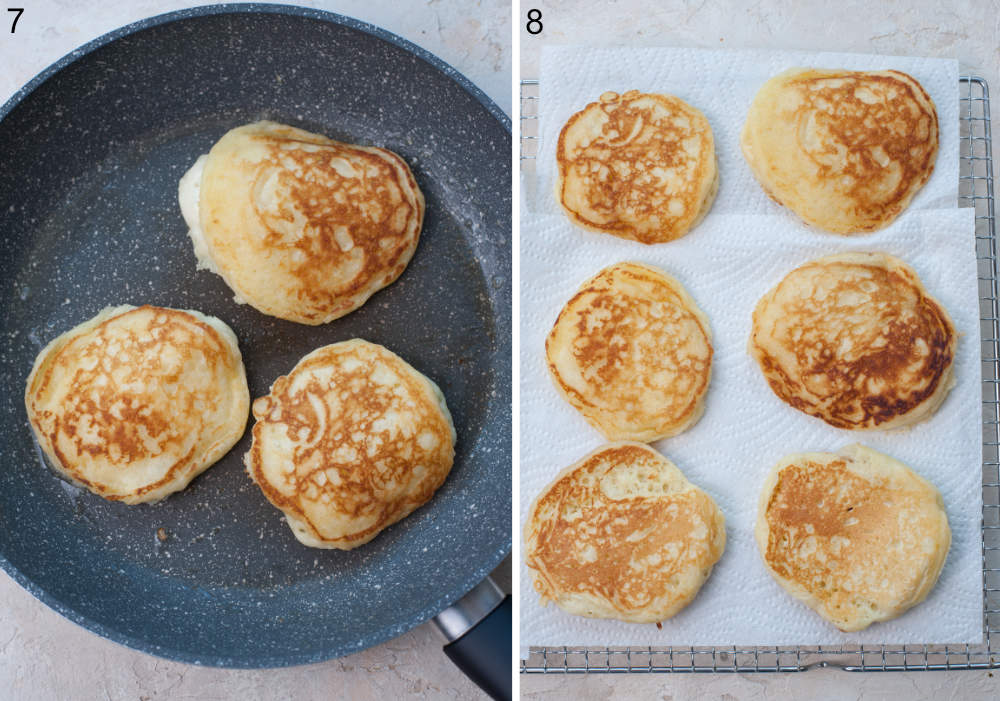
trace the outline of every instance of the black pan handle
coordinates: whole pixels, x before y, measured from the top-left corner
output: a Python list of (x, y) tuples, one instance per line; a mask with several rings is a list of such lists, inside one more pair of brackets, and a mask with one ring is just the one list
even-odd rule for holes
[(434, 618), (435, 623), (449, 641), (444, 647), (445, 654), (474, 682), (491, 697), (499, 701), (510, 701), (512, 694), (513, 659), (512, 652), (512, 599), (505, 595), (488, 576), (464, 597)]

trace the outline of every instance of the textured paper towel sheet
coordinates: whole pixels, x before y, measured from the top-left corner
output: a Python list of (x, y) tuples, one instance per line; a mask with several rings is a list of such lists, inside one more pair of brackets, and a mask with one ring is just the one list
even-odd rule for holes
[(750, 103), (763, 82), (780, 72), (796, 66), (876, 70), (897, 69), (914, 76), (936, 103), (940, 130), (939, 154), (933, 175), (911, 204), (910, 209), (956, 208), (959, 169), (958, 61), (952, 60), (821, 52), (707, 50), (672, 48), (593, 48), (545, 46), (541, 60), (539, 114), (541, 139), (536, 178), (525, 184), (523, 199), (531, 212), (556, 214), (561, 212), (555, 198), (555, 147), (560, 131), (568, 118), (608, 90), (623, 93), (629, 89), (674, 94), (704, 112), (713, 130), (720, 176), (720, 189), (711, 211), (716, 214), (774, 214), (794, 220), (795, 216), (769, 199), (755, 180), (742, 155), (738, 141)]
[[(522, 525), (532, 500), (557, 473), (605, 441), (555, 390), (544, 362), (544, 340), (561, 308), (583, 281), (607, 265), (628, 259), (659, 266), (678, 278), (708, 316), (714, 336), (715, 357), (704, 417), (689, 431), (653, 444), (717, 501), (727, 518), (727, 549), (696, 600), (659, 630), (655, 627), (571, 616), (552, 605), (542, 608), (527, 567), (520, 563), (522, 646), (604, 645), (801, 645), (873, 643), (976, 643), (982, 640), (981, 549), (981, 374), (973, 209), (908, 210), (892, 227), (870, 235), (847, 238), (809, 231), (787, 216), (711, 215), (691, 234), (670, 244), (651, 246), (583, 232), (562, 216), (524, 216), (521, 228), (521, 321), (520, 516)], [(753, 309), (758, 299), (792, 269), (814, 257), (851, 250), (889, 252), (913, 266), (931, 294), (948, 309), (960, 334), (955, 369), (957, 384), (934, 417), (912, 428), (888, 432), (839, 430), (787, 406), (773, 394), (746, 348)], [(842, 633), (785, 593), (764, 569), (752, 534), (759, 490), (768, 471), (784, 454), (805, 451), (832, 451), (857, 441), (902, 460), (941, 489), (954, 538), (939, 582), (926, 601), (898, 619), (855, 633)]]

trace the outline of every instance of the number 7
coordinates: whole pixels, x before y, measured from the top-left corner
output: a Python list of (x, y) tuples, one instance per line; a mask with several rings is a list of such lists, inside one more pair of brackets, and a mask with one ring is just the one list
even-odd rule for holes
[(24, 11), (24, 8), (8, 8), (8, 12), (15, 12), (16, 16), (14, 17), (10, 32), (11, 34), (15, 33), (16, 26), (18, 21), (20, 17)]

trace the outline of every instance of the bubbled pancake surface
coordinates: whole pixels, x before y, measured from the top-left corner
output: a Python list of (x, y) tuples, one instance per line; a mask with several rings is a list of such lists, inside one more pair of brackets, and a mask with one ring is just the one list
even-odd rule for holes
[(704, 411), (704, 398), (710, 378), (713, 351), (708, 320), (680, 283), (656, 267), (626, 261), (608, 267), (583, 284), (562, 310), (546, 340), (546, 354), (550, 375), (561, 395), (609, 440), (634, 440), (648, 442), (679, 433), (694, 424)]
[(958, 337), (948, 313), (925, 289), (914, 271), (900, 259), (881, 253), (846, 253), (820, 258), (793, 270), (758, 302), (754, 312), (749, 349), (776, 395), (791, 406), (841, 429), (887, 429), (908, 425), (926, 419), (936, 411), (955, 382), (952, 369)]
[(415, 250), (423, 222), (424, 198), (407, 164), (390, 150), (345, 144), (307, 131), (263, 120), (229, 131), (213, 146), (206, 160), (200, 188), (200, 223), (209, 259), (206, 266), (220, 273), (237, 295), (263, 313), (306, 324), (322, 324), (347, 314), (363, 304), (375, 292), (394, 281), (403, 272)]
[(811, 225), (838, 234), (869, 232), (886, 227), (904, 210), (933, 172), (938, 148), (938, 121), (934, 102), (914, 78), (898, 71), (857, 71), (796, 68), (777, 75), (762, 86), (750, 106), (740, 141), (747, 163), (767, 193)]
[(137, 308), (125, 305), (108, 309), (50, 342), (37, 357), (27, 383), (24, 402), (35, 435), (53, 467), (70, 480), (107, 499), (132, 504), (156, 501), (185, 487), (196, 476), (221, 458), (242, 436), (248, 416), (249, 395), (245, 373), (235, 335), (223, 322), (196, 312), (148, 306)]
[(385, 347), (355, 339), (322, 347), (304, 357), (287, 376), (277, 378), (269, 394), (253, 402), (254, 424), (252, 445), (245, 457), (246, 469), (270, 502), (283, 511), (296, 538), (307, 546), (348, 550), (363, 544), (428, 501), (447, 476), (454, 460), (455, 430), (443, 396), (435, 384)]
[(939, 491), (901, 462), (861, 445), (852, 445), (837, 453), (805, 453), (786, 456), (771, 471), (761, 495), (755, 535), (765, 565), (782, 587), (843, 631), (861, 631), (873, 622), (891, 619), (924, 600), (937, 581), (951, 543), (951, 533)]
[(622, 95), (610, 91), (572, 116), (560, 132), (557, 148), (558, 181), (557, 199), (571, 220), (584, 228), (650, 244), (669, 241), (683, 236), (705, 216), (719, 187), (712, 130), (702, 112), (675, 96), (657, 94), (646, 94), (631, 90)]
[(694, 598), (724, 551), (726, 539), (724, 517), (711, 497), (688, 481), (674, 464), (644, 443), (625, 442), (606, 445), (561, 472), (533, 502), (524, 531), (526, 565), (533, 569), (534, 585), (544, 603), (552, 601), (566, 611), (578, 615), (646, 624), (674, 616)]

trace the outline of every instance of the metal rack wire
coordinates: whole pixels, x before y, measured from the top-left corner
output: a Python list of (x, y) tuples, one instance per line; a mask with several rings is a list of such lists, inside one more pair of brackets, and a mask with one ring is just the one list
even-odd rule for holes
[[(973, 206), (976, 211), (975, 240), (978, 270), (981, 332), (983, 426), (982, 497), (983, 618), (984, 640), (980, 645), (885, 645), (758, 647), (619, 647), (597, 648), (569, 647), (530, 648), (528, 660), (521, 660), (521, 673), (648, 672), (788, 672), (830, 666), (852, 671), (877, 671), (983, 669), (1000, 667), (1000, 306), (998, 302), (998, 266), (988, 84), (980, 77), (960, 77), (960, 206)], [(521, 82), (521, 134), (520, 153), (522, 173), (533, 173), (539, 145), (538, 105), (539, 81)]]

